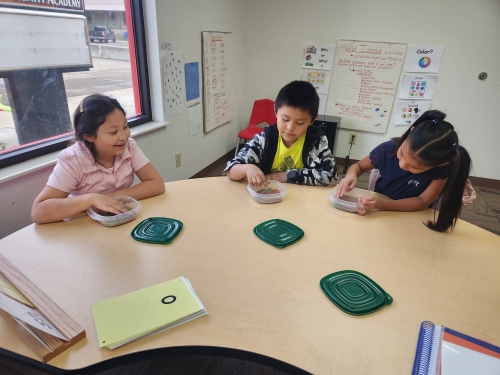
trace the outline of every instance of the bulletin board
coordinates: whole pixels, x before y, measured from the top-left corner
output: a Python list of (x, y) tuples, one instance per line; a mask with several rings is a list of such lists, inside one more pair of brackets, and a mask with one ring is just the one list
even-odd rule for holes
[(231, 78), (232, 72), (232, 33), (226, 32), (202, 32), (203, 91), (204, 113), (204, 132), (209, 132), (218, 127), (230, 121), (232, 117), (232, 95), (233, 95)]
[(407, 48), (407, 44), (357, 41), (351, 40), (338, 40), (334, 62), (326, 111), (326, 115), (340, 116), (342, 119), (341, 128), (358, 130), (377, 133), (385, 133), (387, 128)]
[(87, 34), (86, 19), (83, 15), (67, 14), (52, 12), (43, 12), (19, 9), (0, 8), (0, 71), (6, 71), (60, 67), (83, 66), (93, 66)]

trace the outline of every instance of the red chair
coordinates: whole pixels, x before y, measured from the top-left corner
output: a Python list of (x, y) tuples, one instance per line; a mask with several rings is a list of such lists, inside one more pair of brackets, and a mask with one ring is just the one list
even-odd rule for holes
[(255, 135), (263, 131), (263, 127), (257, 127), (258, 124), (265, 122), (269, 125), (274, 125), (277, 121), (274, 108), (274, 101), (267, 99), (260, 100), (255, 100), (251, 116), (248, 127), (243, 130), (239, 132), (238, 137), (237, 145), (236, 146), (235, 157), (237, 156), (240, 143), (240, 139), (244, 139), (248, 141), (252, 140)]

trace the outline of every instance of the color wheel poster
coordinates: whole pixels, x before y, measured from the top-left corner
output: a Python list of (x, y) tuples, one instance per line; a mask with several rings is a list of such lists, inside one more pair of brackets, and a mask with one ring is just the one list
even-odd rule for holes
[(407, 45), (391, 43), (354, 41), (350, 40), (339, 40), (337, 45), (326, 111), (326, 115), (342, 116), (340, 127), (377, 133), (385, 133), (387, 128), (404, 60)]
[(437, 79), (437, 75), (410, 75), (404, 74), (399, 94), (399, 99), (424, 100), (432, 100), (434, 92)]
[(404, 69), (405, 72), (432, 73), (438, 73), (444, 50), (444, 46), (411, 46), (408, 47)]

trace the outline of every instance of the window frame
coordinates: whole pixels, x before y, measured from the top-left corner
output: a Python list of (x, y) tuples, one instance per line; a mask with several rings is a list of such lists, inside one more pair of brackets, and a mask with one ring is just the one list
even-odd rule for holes
[[(149, 79), (144, 19), (143, 10), (143, 0), (124, 0), (129, 2), (132, 21), (132, 27), (134, 39), (134, 44), (137, 85), (141, 109), (141, 114), (128, 119), (128, 126), (132, 128), (152, 121), (152, 115), (150, 95)], [(68, 146), (68, 142), (74, 138), (72, 134), (67, 136), (60, 136), (48, 141), (40, 140), (40, 143), (0, 155), (0, 169), (54, 152), (62, 150)], [(133, 64), (131, 60), (132, 68)]]

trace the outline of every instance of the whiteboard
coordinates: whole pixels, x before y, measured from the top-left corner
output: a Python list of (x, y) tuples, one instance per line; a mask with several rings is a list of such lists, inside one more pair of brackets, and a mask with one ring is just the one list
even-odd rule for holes
[(407, 44), (357, 41), (351, 40), (338, 40), (334, 62), (326, 111), (326, 115), (340, 116), (342, 119), (340, 127), (344, 128), (377, 133), (385, 133), (388, 125), (388, 121), (390, 117), (407, 47)]
[(79, 66), (91, 66), (92, 62), (88, 40), (88, 35), (85, 17), (80, 15), (4, 8), (0, 8), (0, 71), (7, 71), (40, 68), (45, 68)]
[(232, 33), (220, 32), (202, 32), (203, 72), (203, 97), (205, 113), (204, 124), (204, 131), (208, 132), (230, 121), (232, 117), (232, 95), (233, 95), (231, 78), (232, 72)]

